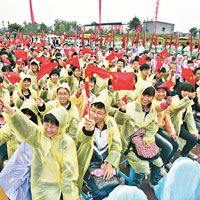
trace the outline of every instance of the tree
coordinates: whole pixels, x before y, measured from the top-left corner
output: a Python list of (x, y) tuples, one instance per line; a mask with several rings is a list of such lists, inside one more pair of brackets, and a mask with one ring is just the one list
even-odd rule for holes
[(42, 22), (39, 26), (39, 32), (43, 32), (46, 33), (50, 31), (51, 30), (50, 27), (49, 27), (43, 23)]
[(16, 23), (12, 24), (9, 24), (8, 26), (8, 30), (11, 32), (15, 31), (19, 32), (17, 31), (21, 32), (23, 29), (24, 28), (20, 25)]
[(130, 32), (132, 29), (133, 31), (137, 29), (135, 28), (137, 28), (140, 23), (141, 25), (141, 23), (140, 19), (136, 16), (127, 24), (129, 24), (129, 28)]
[(196, 27), (192, 27), (189, 31), (193, 36), (195, 38), (198, 32), (198, 29)]
[(26, 33), (30, 34), (31, 32), (34, 33), (39, 31), (39, 26), (41, 25), (37, 23), (33, 24), (29, 22), (28, 24), (25, 20), (25, 22), (23, 22), (24, 27), (23, 28), (25, 33)]

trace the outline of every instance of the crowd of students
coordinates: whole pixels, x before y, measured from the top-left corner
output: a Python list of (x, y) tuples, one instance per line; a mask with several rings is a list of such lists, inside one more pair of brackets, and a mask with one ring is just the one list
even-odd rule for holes
[[(187, 42), (182, 50), (181, 44), (172, 52), (173, 46), (168, 51), (167, 57), (162, 57), (164, 63), (158, 68), (158, 58), (162, 48), (156, 52), (148, 52), (148, 46), (141, 48), (141, 42), (135, 42), (133, 47), (123, 50), (120, 42), (116, 43), (114, 49), (106, 41), (101, 49), (98, 43), (92, 42), (92, 44), (86, 39), (83, 47), (80, 40), (68, 38), (62, 43), (55, 39), (49, 40), (41, 44), (39, 39), (28, 38), (25, 46), (22, 39), (9, 40), (1, 40), (0, 49), (0, 63), (1, 67), (0, 88), (0, 103), (1, 115), (4, 119), (5, 123), (0, 130), (1, 157), (7, 167), (13, 155), (24, 142), (32, 146), (33, 150), (31, 162), (31, 190), (32, 199), (79, 199), (84, 182), (94, 200), (102, 199), (108, 196), (116, 186), (99, 189), (91, 176), (91, 168), (94, 163), (100, 163), (99, 171), (94, 171), (94, 177), (100, 173), (104, 180), (109, 180), (118, 174), (121, 153), (125, 155), (134, 172), (133, 186), (140, 188), (146, 174), (151, 174), (149, 186), (153, 188), (157, 185), (161, 177), (165, 175), (170, 169), (176, 152), (180, 149), (180, 156), (197, 159), (196, 155), (190, 151), (200, 143), (200, 109), (199, 105), (200, 63), (195, 54), (191, 55)], [(89, 79), (89, 97), (85, 88), (87, 80), (84, 73), (89, 63), (108, 72), (132, 72), (134, 77), (134, 90), (127, 90), (115, 91), (111, 79), (104, 79), (95, 74)], [(143, 146), (148, 150), (153, 142), (159, 147), (160, 154), (155, 158), (144, 159), (139, 156), (134, 146), (130, 145), (132, 136), (143, 132), (142, 139)], [(47, 72), (38, 82), (38, 75), (44, 62), (50, 63), (57, 63), (57, 67), (53, 68), (49, 74)], [(20, 77), (20, 81), (13, 85), (6, 74), (15, 71)], [(182, 73), (183, 69), (190, 69), (193, 73), (189, 76), (195, 83), (185, 80)], [(27, 58), (16, 56), (17, 49), (27, 53)], [(79, 64), (67, 63), (72, 58), (78, 58)], [(174, 84), (170, 86), (162, 84), (170, 81)]]

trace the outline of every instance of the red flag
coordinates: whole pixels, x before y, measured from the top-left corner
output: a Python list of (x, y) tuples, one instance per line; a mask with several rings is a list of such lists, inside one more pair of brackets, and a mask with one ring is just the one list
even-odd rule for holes
[(44, 32), (41, 33), (41, 38), (45, 37)]
[(167, 41), (168, 33), (166, 34), (165, 43), (165, 49), (167, 45)]
[(115, 46), (115, 32), (113, 35), (113, 50)]
[(127, 101), (126, 94), (121, 100), (125, 102), (125, 104), (129, 103)]
[(105, 70), (95, 66), (91, 64), (88, 64), (87, 68), (85, 70), (85, 77), (87, 77), (91, 78), (95, 72), (98, 76), (99, 76), (104, 79), (110, 78), (110, 76), (109, 72), (105, 71)]
[(23, 31), (21, 34), (21, 38), (23, 39)]
[(134, 88), (133, 79), (134, 81), (133, 74), (132, 72), (124, 72), (126, 73), (120, 72), (108, 72), (110, 73), (110, 77), (114, 90), (133, 90)]
[(31, 20), (32, 24), (35, 24), (35, 21), (32, 7), (32, 0), (29, 0), (30, 6)]
[(37, 84), (39, 81), (44, 75), (49, 74), (50, 74), (53, 69), (58, 66), (58, 63), (49, 63), (51, 62), (40, 65), (40, 69), (38, 73), (37, 80)]
[(155, 53), (157, 53), (157, 34), (156, 34), (154, 43), (155, 47)]
[(128, 48), (129, 38), (129, 31), (127, 34), (127, 46)]
[(82, 47), (84, 47), (84, 32), (82, 32)]
[(16, 64), (20, 66), (22, 65), (23, 61), (21, 60), (16, 60), (15, 63)]
[(137, 33), (136, 42), (139, 42), (139, 36), (140, 32)]
[(70, 49), (64, 49), (64, 51), (68, 59), (69, 59), (70, 55), (69, 57), (69, 53)]
[(5, 74), (4, 73), (4, 77), (13, 85), (15, 85), (18, 81), (19, 83), (21, 79), (18, 73), (14, 72), (9, 72)]
[(164, 62), (164, 59), (159, 56), (158, 55), (156, 59), (157, 61), (155, 72), (158, 72), (161, 68)]
[(195, 88), (195, 76), (192, 70), (188, 68), (183, 68), (182, 70), (182, 74), (181, 75), (183, 78), (189, 82), (194, 85)]
[(146, 37), (146, 32), (144, 33), (143, 42), (142, 43), (143, 47), (145, 47)]
[(81, 72), (81, 70), (79, 61), (79, 57), (77, 56), (75, 57), (74, 57), (66, 61), (66, 64), (70, 64), (74, 66), (74, 67), (78, 67)]
[(179, 33), (176, 39), (175, 44), (175, 49), (177, 49), (179, 41), (180, 33)]
[(149, 48), (149, 53), (151, 50), (154, 38), (155, 33), (153, 33), (151, 42)]
[(31, 31), (31, 38), (33, 38), (33, 33)]
[(122, 48), (125, 49), (126, 39), (126, 35), (125, 32), (122, 40), (123, 44), (122, 43)]
[(125, 54), (127, 54), (125, 52), (115, 53), (114, 51), (113, 55), (119, 59)]
[(8, 37), (8, 32), (6, 32), (6, 40), (8, 40), (8, 39), (9, 35)]
[(28, 53), (22, 50), (17, 50), (19, 49), (15, 50), (14, 54), (16, 58), (26, 60), (28, 60)]
[(190, 48), (190, 51), (192, 55), (193, 45), (193, 39), (191, 34)]
[(37, 37), (37, 32), (35, 32), (35, 37)]
[(21, 39), (19, 31), (18, 34), (17, 39)]
[(132, 42), (132, 47), (134, 45), (135, 39), (136, 31), (134, 31), (134, 34)]
[(100, 48), (102, 48), (102, 33), (101, 31), (100, 42)]
[(109, 40), (109, 38), (108, 31), (105, 39), (104, 44), (105, 46), (106, 42), (110, 41)]
[(164, 50), (163, 51), (159, 53), (163, 58), (164, 59), (168, 58), (170, 55), (169, 53), (166, 49)]
[(46, 45), (46, 41), (41, 39), (40, 38), (41, 44), (41, 46), (45, 46)]
[(106, 59), (107, 60), (112, 60), (116, 59), (116, 58), (115, 54), (111, 54), (107, 56)]
[(71, 39), (71, 33), (70, 31), (69, 36)]
[(174, 86), (175, 85), (173, 81), (171, 80), (169, 80), (165, 82), (159, 86), (157, 87), (160, 88), (167, 88), (167, 91), (170, 91), (170, 88)]
[(191, 34), (190, 34), (187, 41), (188, 43), (190, 40)]
[(92, 33), (91, 31), (90, 38), (90, 47), (92, 43)]
[(173, 33), (171, 35), (170, 44), (170, 48), (171, 50), (171, 46), (173, 39)]
[(2, 58), (3, 63), (8, 65), (12, 64), (11, 63), (9, 59), (6, 59)]
[(198, 47), (198, 48), (197, 61), (199, 59), (199, 55), (200, 45), (200, 34), (199, 34)]
[(146, 59), (147, 55), (145, 54), (143, 54), (139, 60), (139, 65), (146, 64)]
[(111, 45), (113, 34), (112, 36), (112, 32), (111, 34), (109, 44), (110, 45)]

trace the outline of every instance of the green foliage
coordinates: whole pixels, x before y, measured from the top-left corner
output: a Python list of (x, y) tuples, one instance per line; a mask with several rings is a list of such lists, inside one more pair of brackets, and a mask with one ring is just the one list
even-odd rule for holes
[(24, 28), (20, 25), (16, 23), (12, 24), (9, 24), (8, 26), (8, 30), (11, 32), (15, 31), (18, 32), (19, 31), (20, 33), (23, 29)]
[(64, 20), (56, 19), (53, 26), (54, 27), (54, 31), (57, 32), (70, 32), (68, 31), (76, 32), (78, 31), (78, 27), (80, 26), (77, 22), (73, 21), (70, 21), (68, 22)]
[(198, 32), (198, 29), (196, 27), (192, 27), (189, 31), (193, 36), (195, 38)]
[(136, 28), (137, 28), (140, 23), (141, 25), (141, 22), (139, 18), (135, 16), (136, 17), (132, 17), (134, 18), (128, 23), (129, 25), (129, 31), (133, 30), (132, 31), (136, 30)]

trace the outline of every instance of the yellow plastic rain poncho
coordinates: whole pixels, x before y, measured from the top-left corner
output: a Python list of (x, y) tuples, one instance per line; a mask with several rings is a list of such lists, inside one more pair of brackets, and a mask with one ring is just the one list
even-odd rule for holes
[[(107, 114), (109, 111), (109, 100), (104, 96), (100, 95), (95, 101), (96, 102), (100, 102), (104, 103), (106, 110), (106, 116), (104, 120), (104, 121), (107, 126), (108, 155), (106, 159), (105, 158), (105, 162), (110, 163), (117, 169), (119, 164), (120, 158), (120, 153), (122, 148), (121, 143), (120, 134), (116, 123), (114, 119)], [(85, 119), (83, 118), (80, 123), (79, 126), (77, 134), (77, 142), (81, 143), (77, 153), (78, 157), (79, 167), (79, 179), (78, 181), (79, 193), (82, 187), (83, 181), (83, 179), (85, 174), (89, 166), (92, 157), (94, 145), (94, 138), (96, 134), (95, 131), (93, 135), (94, 136), (89, 136), (85, 135), (82, 129), (83, 129)]]
[[(79, 115), (77, 107), (74, 105), (69, 101), (69, 109), (67, 109), (68, 115), (68, 120), (66, 122), (66, 128), (65, 132), (69, 135), (74, 139), (76, 139), (76, 134), (78, 129), (79, 119)], [(45, 109), (42, 113), (40, 110), (41, 115), (44, 116), (48, 111), (58, 107), (61, 106), (61, 105), (58, 99), (54, 100), (56, 101), (49, 101), (49, 102), (45, 104)], [(62, 83), (64, 84), (59, 85), (57, 91), (60, 88), (66, 88), (69, 92), (69, 87), (67, 83)]]
[(49, 112), (59, 121), (59, 125), (58, 134), (49, 138), (47, 137), (43, 126), (38, 126), (29, 120), (18, 109), (14, 114), (10, 115), (4, 114), (6, 121), (8, 124), (20, 138), (29, 144), (34, 147), (31, 166), (31, 185), (32, 199), (35, 200), (60, 200), (61, 192), (62, 192), (64, 200), (75, 200), (79, 199), (77, 184), (78, 174), (78, 165), (76, 153), (76, 148), (73, 139), (65, 134), (65, 126), (67, 119), (67, 113), (65, 107), (60, 107), (55, 109), (54, 109)]
[(0, 91), (0, 97), (4, 98), (10, 105), (10, 95), (8, 90), (4, 88), (1, 90)]
[(195, 124), (194, 118), (192, 113), (192, 109), (191, 105), (195, 104), (194, 103), (193, 100), (188, 97), (184, 97), (184, 98), (180, 100), (179, 96), (177, 95), (173, 97), (172, 98), (172, 102), (170, 108), (169, 106), (169, 110), (172, 122), (174, 126), (176, 133), (177, 136), (179, 136), (181, 127), (182, 114), (182, 110), (186, 109), (187, 108), (185, 116), (183, 120), (185, 122), (186, 122), (188, 130), (191, 134), (195, 134), (199, 132), (198, 131)]
[[(12, 97), (14, 105), (18, 108), (22, 107), (21, 106), (24, 102), (25, 101), (21, 99), (17, 93), (17, 91), (16, 89), (13, 93), (13, 96)], [(30, 98), (32, 99), (36, 99), (37, 95), (37, 92), (36, 91), (32, 89), (32, 79), (31, 79), (31, 83), (29, 89), (29, 90), (31, 94)], [(18, 89), (21, 93), (22, 91), (22, 84), (25, 78), (31, 78), (29, 75), (24, 75), (24, 77), (22, 77), (20, 82), (19, 83)]]
[[(149, 87), (153, 86), (147, 83), (142, 85), (142, 87), (140, 91), (140, 94), (137, 100), (126, 105), (126, 113), (122, 112), (118, 110), (116, 113), (114, 118), (119, 125), (122, 125), (122, 131), (121, 135), (122, 145), (122, 152), (125, 152), (128, 148), (129, 143), (132, 135), (138, 130), (142, 128), (144, 128), (146, 132), (145, 133), (143, 137), (143, 139), (148, 140), (146, 141), (151, 142), (155, 141), (155, 135), (157, 132), (158, 128), (157, 113), (153, 105), (151, 104), (150, 110), (148, 115), (147, 115), (145, 119), (144, 120), (143, 113), (141, 102), (141, 96), (144, 90)], [(135, 173), (147, 173), (147, 175), (150, 171), (149, 166), (149, 162), (144, 160), (139, 159), (134, 152), (130, 150), (127, 155), (128, 160), (132, 168), (134, 169)], [(162, 161), (160, 157), (156, 159), (151, 161), (155, 166), (161, 167), (162, 165)]]
[[(8, 158), (9, 160), (13, 154), (17, 149), (19, 145), (20, 145), (22, 141), (14, 132), (8, 125), (9, 124), (5, 124), (0, 130), (0, 145), (1, 145), (7, 142), (7, 146)], [(29, 109), (30, 110), (37, 116), (37, 120), (38, 124), (41, 124), (40, 119), (38, 115), (38, 111), (37, 106), (35, 102), (35, 101), (30, 99), (30, 100), (25, 101), (21, 107), (21, 110), (25, 109)]]
[(40, 95), (39, 95), (45, 102), (49, 102), (48, 101), (56, 99), (56, 93), (57, 87), (59, 84), (59, 80), (57, 83), (53, 83), (50, 79), (47, 81), (48, 90), (45, 90), (41, 89), (40, 91)]

